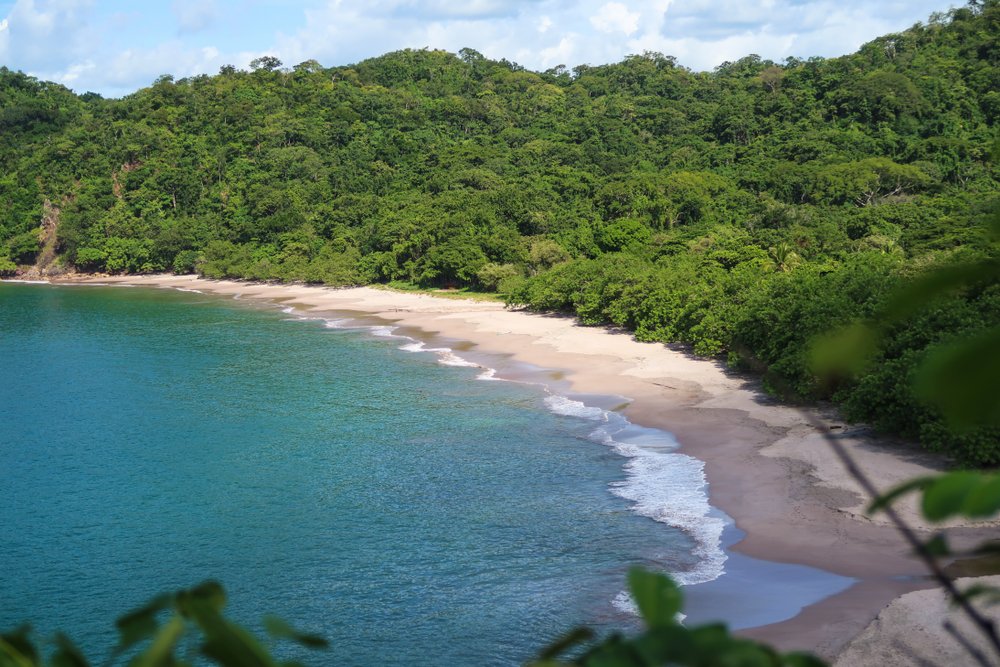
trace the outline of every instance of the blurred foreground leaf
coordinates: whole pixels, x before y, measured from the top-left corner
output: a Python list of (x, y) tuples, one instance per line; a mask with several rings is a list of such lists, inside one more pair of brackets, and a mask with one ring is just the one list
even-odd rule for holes
[(966, 430), (979, 426), (1000, 426), (1000, 391), (996, 388), (1000, 377), (1000, 327), (995, 327), (975, 337), (939, 347), (928, 354), (915, 379), (915, 393), (922, 399), (938, 408), (951, 426), (957, 430)]
[[(541, 652), (538, 660), (529, 667), (556, 667), (567, 665), (590, 667), (652, 667), (657, 666), (700, 667), (821, 667), (826, 663), (813, 656), (801, 653), (781, 654), (766, 645), (733, 636), (723, 624), (711, 624), (690, 628), (679, 622), (682, 597), (679, 587), (667, 576), (633, 567), (628, 576), (630, 590), (647, 628), (633, 638), (614, 633), (588, 647), (584, 644), (593, 636), (587, 629), (578, 629), (562, 637)], [(579, 656), (564, 661), (558, 658), (571, 649), (581, 651)]]
[(158, 596), (142, 607), (119, 618), (116, 622), (120, 637), (119, 645), (116, 650), (115, 655), (119, 654), (139, 642), (150, 638), (156, 633), (158, 626), (156, 615), (170, 608), (172, 600), (170, 595), (164, 594)]
[(978, 483), (980, 476), (972, 472), (960, 471), (941, 476), (925, 488), (921, 508), (925, 517), (932, 521), (941, 521), (956, 515), (962, 514), (963, 507), (966, 499)]
[(89, 667), (89, 664), (77, 646), (65, 635), (61, 633), (57, 633), (55, 637), (55, 642), (57, 649), (51, 660), (52, 667)]
[(1000, 261), (992, 258), (987, 260), (943, 266), (921, 275), (896, 292), (880, 315), (881, 322), (885, 325), (893, 324), (917, 312), (926, 306), (929, 301), (972, 285), (987, 283), (1000, 279)]
[(30, 638), (30, 626), (22, 625), (12, 631), (0, 635), (0, 665), (15, 667), (30, 667), (39, 664), (39, 655)]
[(149, 647), (132, 661), (131, 667), (156, 667), (172, 665), (176, 662), (173, 655), (176, 646), (185, 630), (185, 625), (181, 617), (174, 615), (154, 637)]
[[(222, 585), (213, 581), (207, 581), (193, 588), (159, 596), (116, 621), (120, 639), (107, 664), (116, 664), (125, 653), (137, 648), (138, 652), (129, 661), (130, 667), (184, 667), (189, 661), (177, 659), (176, 652), (185, 638), (196, 639), (200, 632), (200, 653), (214, 663), (226, 667), (279, 667), (268, 648), (248, 630), (224, 617), (222, 611), (226, 604), (226, 595)], [(57, 634), (54, 638), (55, 649), (48, 661), (44, 661), (26, 625), (0, 636), (0, 667), (90, 667), (84, 655), (65, 635)], [(271, 637), (286, 639), (311, 648), (325, 648), (328, 642), (319, 636), (299, 632), (280, 619), (270, 617), (264, 621)], [(284, 662), (281, 667), (288, 667), (298, 663)], [(160, 622), (160, 615), (166, 616), (165, 622)]]
[(289, 639), (304, 646), (312, 648), (325, 648), (330, 645), (325, 639), (317, 635), (305, 633), (296, 630), (282, 619), (273, 616), (269, 616), (264, 619), (265, 628), (272, 637)]
[(811, 347), (811, 367), (817, 376), (828, 381), (832, 381), (850, 378), (864, 371), (877, 351), (880, 337), (878, 331), (869, 325), (857, 322), (816, 338)]
[(879, 497), (868, 508), (869, 514), (881, 511), (901, 497), (917, 491), (922, 492), (921, 505), (922, 512), (927, 519), (934, 522), (944, 521), (954, 517), (962, 517), (970, 519), (982, 519), (995, 515), (1000, 509), (1000, 474), (972, 471), (955, 471), (939, 475), (919, 478), (907, 481)]
[(657, 627), (668, 626), (677, 623), (676, 618), (682, 607), (683, 598), (680, 590), (675, 583), (668, 578), (639, 568), (632, 568), (628, 575), (628, 579), (630, 591), (644, 621), (651, 627)]

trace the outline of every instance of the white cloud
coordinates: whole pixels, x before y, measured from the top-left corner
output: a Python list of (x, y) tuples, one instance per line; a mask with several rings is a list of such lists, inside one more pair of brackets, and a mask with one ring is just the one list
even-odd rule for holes
[(86, 51), (89, 26), (86, 17), (92, 3), (87, 0), (17, 0), (2, 22), (0, 53), (8, 60), (14, 61), (17, 67), (25, 67), (20, 63), (25, 62), (31, 67), (59, 65), (71, 61)]
[[(765, 0), (756, 3), (743, 0), (526, 0), (510, 3), (505, 15), (489, 16), (498, 3), (487, 1), (466, 3), (465, 9), (444, 17), (441, 1), (427, 3), (414, 0), (373, 0), (367, 5), (343, 0), (305, 11), (306, 20), (299, 30), (278, 36), (271, 48), (287, 65), (313, 58), (325, 64), (346, 64), (402, 48), (442, 48), (453, 52), (468, 46), (493, 59), (508, 58), (532, 69), (543, 70), (555, 64), (577, 65), (615, 62), (630, 54), (654, 50), (677, 57), (679, 64), (698, 70), (710, 69), (726, 60), (735, 60), (751, 53), (779, 61), (790, 55), (836, 55), (853, 51), (860, 43), (883, 33), (904, 28), (907, 22), (884, 23), (881, 15), (896, 17), (905, 9), (900, 0), (873, 5), (854, 0), (815, 0), (804, 4), (795, 0)], [(857, 26), (876, 26), (861, 34)], [(932, 4), (941, 0), (913, 0)]]
[(219, 12), (214, 0), (173, 0), (171, 7), (176, 19), (181, 33), (191, 33), (203, 31), (215, 25), (219, 18)]
[(576, 49), (576, 35), (571, 34), (561, 38), (558, 44), (542, 49), (540, 53), (541, 59), (541, 68), (546, 69), (558, 65), (571, 65)]
[(83, 62), (71, 65), (64, 73), (56, 77), (57, 82), (63, 83), (64, 85), (71, 86), (83, 76), (86, 76), (97, 68), (92, 60), (87, 60)]
[(915, 0), (910, 4), (900, 2), (862, 3), (851, 0), (814, 0), (804, 3), (787, 0), (769, 0), (753, 3), (736, 0), (673, 0), (656, 29), (649, 28), (646, 14), (641, 22), (643, 32), (627, 41), (632, 53), (647, 50), (658, 51), (675, 56), (681, 64), (696, 70), (709, 70), (726, 61), (732, 61), (753, 53), (779, 62), (790, 56), (808, 57), (816, 55), (828, 57), (854, 52), (861, 44), (880, 35), (904, 29), (914, 21), (899, 20), (905, 14), (925, 18), (940, 0)]
[(102, 76), (107, 83), (117, 86), (126, 86), (135, 81), (141, 81), (143, 85), (147, 85), (160, 75), (169, 73), (179, 78), (217, 69), (219, 65), (217, 51), (210, 48), (192, 51), (179, 41), (164, 42), (150, 49), (129, 49), (118, 53), (103, 69)]
[(255, 57), (273, 54), (289, 66), (312, 59), (331, 66), (347, 64), (403, 48), (441, 48), (454, 52), (468, 46), (493, 59), (505, 58), (539, 71), (555, 65), (603, 64), (648, 50), (675, 56), (680, 64), (700, 71), (754, 53), (778, 62), (788, 56), (831, 56), (847, 53), (880, 34), (902, 30), (953, 0), (756, 0), (367, 0), (304, 0), (278, 3), (274, 0), (173, 0), (125, 10), (122, 4), (89, 0), (16, 0), (0, 18), (0, 62), (40, 77), (114, 96), (149, 84), (158, 74), (170, 73), (177, 77), (214, 72), (225, 62), (244, 68)]
[(161, 44), (149, 49), (127, 49), (102, 60), (99, 68), (91, 58), (74, 63), (62, 70), (38, 73), (39, 78), (54, 81), (70, 87), (79, 92), (90, 90), (100, 91), (104, 94), (117, 95), (127, 94), (150, 84), (159, 76), (167, 74), (180, 78), (217, 71), (222, 63), (220, 53), (213, 47), (190, 50), (177, 40)]
[(624, 4), (617, 2), (609, 2), (601, 7), (595, 15), (590, 17), (589, 22), (598, 30), (605, 33), (621, 32), (628, 36), (636, 32), (640, 16), (638, 12), (631, 12)]
[(493, 18), (512, 14), (518, 3), (501, 0), (463, 0), (459, 2), (452, 0), (392, 0), (384, 1), (378, 4), (390, 6), (401, 14), (428, 19), (440, 19), (457, 18), (461, 19), (476, 18)]
[(3, 19), (0, 23), (0, 61), (6, 62), (10, 59), (8, 55), (10, 38), (7, 19)]

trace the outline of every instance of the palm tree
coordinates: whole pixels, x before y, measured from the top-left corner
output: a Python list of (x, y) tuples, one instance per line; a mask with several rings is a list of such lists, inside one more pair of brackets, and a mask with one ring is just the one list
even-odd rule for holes
[(782, 272), (790, 272), (801, 260), (800, 256), (793, 250), (791, 245), (786, 242), (782, 242), (777, 245), (769, 248), (768, 253), (773, 263), (776, 270)]

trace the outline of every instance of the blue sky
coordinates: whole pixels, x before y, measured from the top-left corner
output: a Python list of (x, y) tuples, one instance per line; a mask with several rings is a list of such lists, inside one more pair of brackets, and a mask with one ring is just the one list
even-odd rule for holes
[(0, 64), (83, 91), (89, 90), (116, 97), (146, 86), (163, 73), (179, 77), (215, 72), (226, 63), (245, 68), (253, 57), (275, 55), (288, 67), (312, 58), (327, 66), (348, 64), (400, 48), (441, 48), (455, 52), (469, 46), (492, 58), (507, 58), (531, 69), (615, 62), (629, 54), (652, 50), (675, 56), (682, 65), (701, 71), (754, 52), (778, 62), (789, 56), (833, 56), (848, 53), (875, 36), (904, 29), (936, 12), (964, 4), (962, 0), (445, 0), (76, 0), (0, 0)]

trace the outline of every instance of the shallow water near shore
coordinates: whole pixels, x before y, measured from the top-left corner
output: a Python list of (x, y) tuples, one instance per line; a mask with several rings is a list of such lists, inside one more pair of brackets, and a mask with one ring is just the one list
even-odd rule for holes
[[(621, 628), (635, 622), (617, 606), (627, 568), (635, 563), (673, 572), (690, 583), (714, 579), (723, 568), (718, 539), (725, 521), (707, 507), (695, 460), (672, 459), (669, 434), (628, 424), (600, 407), (523, 383), (489, 382), (492, 373), (447, 349), (430, 347), (395, 331), (198, 294), (162, 290), (0, 285), (0, 352), (8, 380), (0, 390), (2, 507), (0, 628), (29, 619), (43, 634), (64, 628), (95, 657), (114, 642), (112, 619), (157, 592), (215, 577), (230, 589), (232, 615), (252, 626), (267, 612), (329, 637), (335, 648), (319, 660), (326, 664), (516, 664), (575, 623)], [(711, 608), (721, 591), (714, 582), (688, 588), (695, 618), (722, 618), (743, 626), (785, 619), (807, 602), (775, 600), (766, 611), (719, 613)], [(765, 569), (736, 561), (733, 575), (760, 582)], [(830, 594), (841, 582), (824, 581), (814, 599)], [(659, 487), (673, 480), (673, 495)]]

